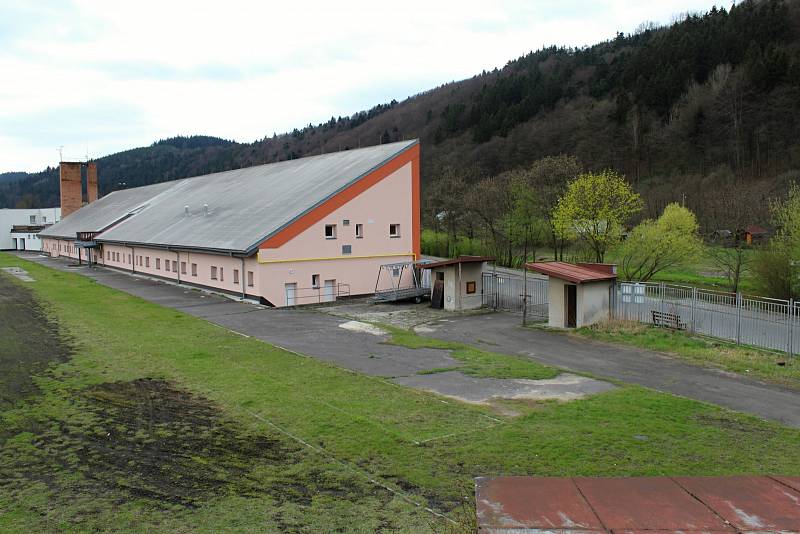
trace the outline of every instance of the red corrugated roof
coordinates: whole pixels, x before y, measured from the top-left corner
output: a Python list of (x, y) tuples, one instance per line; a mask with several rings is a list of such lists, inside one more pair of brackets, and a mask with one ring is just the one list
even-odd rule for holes
[(423, 269), (427, 269), (459, 264), (470, 263), (480, 263), (484, 262), (495, 261), (495, 257), (485, 256), (463, 256), (463, 255), (453, 259), (443, 260), (437, 262), (421, 264), (420, 267)]
[(578, 284), (582, 283), (616, 279), (616, 274), (607, 272), (607, 267), (598, 265), (598, 269), (593, 269), (586, 266), (581, 266), (564, 262), (539, 262), (537, 263), (527, 263), (526, 267), (531, 270), (557, 278)]

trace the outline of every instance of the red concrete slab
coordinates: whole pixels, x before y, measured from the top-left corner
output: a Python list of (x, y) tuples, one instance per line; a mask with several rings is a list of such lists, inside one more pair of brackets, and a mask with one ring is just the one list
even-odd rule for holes
[(675, 481), (734, 526), (743, 531), (800, 531), (800, 493), (768, 477), (737, 476), (733, 477), (676, 477)]
[[(724, 531), (694, 530), (688, 530), (682, 529), (684, 530), (616, 530), (612, 531), (612, 534), (731, 534), (733, 531), (729, 529)], [(505, 534), (509, 534), (507, 531)]]
[(567, 529), (572, 533), (580, 531), (604, 531), (603, 526), (580, 493), (571, 479), (564, 478), (526, 477), (476, 478), (476, 499), (478, 523), (484, 530), (517, 528), (554, 530)]
[(800, 491), (800, 477), (778, 476), (772, 476), (772, 478), (787, 486), (791, 487), (795, 490)]
[(574, 479), (576, 484), (606, 528), (616, 531), (620, 530), (707, 531), (730, 531), (728, 526), (713, 512), (690, 495), (673, 480), (665, 477), (644, 477), (640, 478), (582, 478)]

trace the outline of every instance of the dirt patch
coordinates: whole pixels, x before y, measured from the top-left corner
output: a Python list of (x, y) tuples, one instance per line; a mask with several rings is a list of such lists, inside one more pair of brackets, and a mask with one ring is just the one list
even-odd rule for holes
[(59, 332), (58, 325), (50, 319), (29, 290), (12, 281), (7, 275), (0, 274), (0, 411), (19, 400), (38, 392), (32, 376), (42, 372), (51, 364), (66, 361), (71, 353), (70, 341)]
[(382, 495), (387, 501), (392, 497), (382, 489), (326, 469), (304, 449), (282, 437), (243, 432), (241, 426), (223, 416), (215, 404), (162, 380), (138, 379), (130, 382), (104, 383), (78, 392), (68, 401), (77, 414), (58, 420), (27, 420), (3, 443), (0, 458), (0, 487), (20, 496), (33, 484), (46, 484), (57, 501), (89, 497), (95, 502), (102, 500), (116, 505), (142, 499), (159, 508), (194, 508), (217, 496), (269, 497), (277, 503), (307, 506), (319, 495), (353, 502)]
[(727, 431), (734, 431), (744, 433), (762, 433), (767, 434), (771, 432), (769, 428), (762, 426), (758, 426), (745, 422), (739, 420), (734, 417), (722, 413), (718, 415), (710, 414), (702, 414), (694, 416), (693, 419), (699, 423), (706, 426), (715, 427)]

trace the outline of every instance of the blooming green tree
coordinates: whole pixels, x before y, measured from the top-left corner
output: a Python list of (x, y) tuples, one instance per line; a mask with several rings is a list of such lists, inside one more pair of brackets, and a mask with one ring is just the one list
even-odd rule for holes
[(643, 203), (640, 195), (633, 190), (628, 182), (620, 175), (613, 171), (608, 170), (598, 173), (585, 173), (570, 182), (565, 193), (559, 200), (553, 213), (553, 227), (564, 235), (572, 235), (585, 242), (594, 253), (596, 262), (602, 262), (608, 249), (619, 242), (623, 226), (630, 218), (642, 209)]
[(698, 233), (698, 224), (695, 216), (690, 210), (675, 203), (666, 206), (661, 216), (655, 220), (647, 219), (633, 229), (621, 248), (621, 273), (626, 280), (646, 281), (662, 270), (684, 264), (702, 250), (703, 245)]

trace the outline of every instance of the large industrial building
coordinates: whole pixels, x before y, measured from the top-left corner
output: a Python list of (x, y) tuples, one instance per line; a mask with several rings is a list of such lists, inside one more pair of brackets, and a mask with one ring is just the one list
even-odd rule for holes
[(275, 306), (294, 305), (334, 300), (339, 296), (375, 293), (379, 265), (418, 259), (420, 252), (420, 145), (414, 140), (291, 160), (112, 192), (97, 201), (96, 167), (89, 163), (88, 204), (81, 207), (81, 164), (62, 164), (62, 221), (41, 232), (44, 252), (54, 255), (92, 261), (105, 266), (230, 293)]

